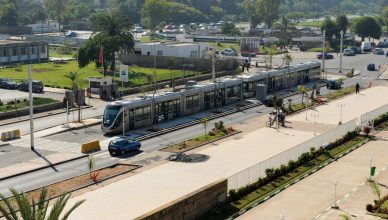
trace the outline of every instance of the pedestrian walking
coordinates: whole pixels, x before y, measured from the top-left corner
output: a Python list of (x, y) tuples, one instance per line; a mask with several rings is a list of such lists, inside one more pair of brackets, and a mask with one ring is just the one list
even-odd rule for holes
[(243, 62), (242, 67), (242, 71), (244, 74), (245, 68), (245, 64)]
[(359, 94), (360, 86), (358, 82), (356, 84), (356, 94)]

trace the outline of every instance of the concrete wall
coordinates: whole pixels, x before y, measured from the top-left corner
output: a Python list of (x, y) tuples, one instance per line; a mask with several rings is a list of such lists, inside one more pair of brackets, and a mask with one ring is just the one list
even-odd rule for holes
[[(211, 60), (209, 59), (194, 58), (176, 57), (161, 56), (157, 56), (156, 61), (156, 68), (160, 68), (177, 69), (182, 70), (184, 65), (190, 64), (195, 66), (191, 68), (187, 68), (187, 70), (197, 70), (201, 71), (206, 70), (211, 70)], [(128, 65), (136, 65), (141, 67), (145, 67), (152, 68), (154, 65), (154, 56), (148, 56), (132, 54), (119, 54), (119, 59), (123, 64)], [(237, 59), (225, 59), (221, 60), (216, 60), (216, 71), (228, 71), (235, 70), (239, 65)]]
[[(26, 109), (21, 109), (14, 111), (0, 113), (0, 120), (2, 120), (17, 117), (29, 115), (29, 108), (24, 108)], [(48, 111), (55, 110), (62, 108), (62, 103), (61, 102), (55, 103), (39, 106), (34, 107), (34, 113), (39, 113)]]
[(224, 179), (211, 184), (210, 184), (187, 195), (182, 197), (163, 206), (157, 209), (147, 213), (135, 219), (136, 220), (191, 220), (198, 219), (205, 214), (218, 205), (226, 200), (227, 196), (227, 181)]

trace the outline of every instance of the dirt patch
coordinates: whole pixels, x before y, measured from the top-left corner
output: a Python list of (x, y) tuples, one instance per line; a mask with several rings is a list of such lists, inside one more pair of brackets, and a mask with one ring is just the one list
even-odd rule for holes
[[(116, 164), (105, 168), (101, 169), (91, 172), (94, 173), (99, 173), (97, 180), (97, 183), (94, 183), (92, 179), (89, 174), (89, 173), (78, 176), (56, 183), (47, 186), (48, 196), (52, 198), (59, 196), (64, 193), (69, 192), (77, 191), (77, 190), (90, 185), (98, 185), (102, 181), (120, 175), (128, 173), (140, 167), (139, 166), (123, 164)], [(26, 193), (27, 198), (37, 201), (40, 195), (41, 189), (37, 189)], [(15, 201), (11, 197), (11, 204), (15, 204)]]
[(38, 69), (33, 69), (33, 72), (36, 73), (42, 73), (46, 72), (55, 71), (55, 69), (49, 68), (36, 68)]

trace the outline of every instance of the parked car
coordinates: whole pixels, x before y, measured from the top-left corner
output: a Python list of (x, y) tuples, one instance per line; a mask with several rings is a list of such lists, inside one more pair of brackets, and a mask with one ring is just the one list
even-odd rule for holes
[(112, 155), (123, 155), (131, 151), (137, 151), (140, 149), (141, 145), (141, 143), (134, 140), (128, 137), (122, 136), (121, 136), (110, 141), (109, 145), (108, 146), (108, 150), (111, 156)]
[(328, 80), (327, 79), (326, 84), (327, 89), (331, 89), (336, 90), (341, 89), (342, 85), (341, 81), (335, 80)]
[(374, 52), (372, 52), (376, 55), (384, 55), (384, 50), (381, 48), (375, 48)]
[(344, 49), (343, 54), (345, 56), (355, 56), (355, 51), (351, 49)]
[(68, 31), (65, 35), (65, 37), (77, 37), (77, 33), (72, 31)]
[[(263, 104), (267, 107), (274, 107), (274, 97), (273, 95), (269, 95), (265, 98), (267, 99), (264, 99)], [(282, 106), (283, 102), (283, 100), (279, 98), (277, 98), (277, 103), (276, 101), (277, 107), (278, 107)]]
[[(37, 80), (33, 80), (32, 83), (32, 92), (37, 92), (35, 93), (39, 92), (42, 93), (44, 89), (44, 86), (42, 81)], [(19, 86), (19, 90), (21, 91), (25, 91), (28, 92), (29, 90), (28, 81), (26, 81), (22, 82)]]
[[(329, 54), (325, 52), (324, 57), (326, 59), (332, 59), (335, 57), (331, 54)], [(323, 55), (322, 57), (322, 53), (318, 53), (320, 54), (317, 54), (317, 58), (320, 59), (322, 59)]]
[(8, 89), (17, 89), (19, 88), (19, 84), (13, 81), (9, 80), (10, 81), (6, 81), (5, 84), (5, 88)]
[(364, 42), (366, 41), (362, 42), (361, 46), (361, 50), (364, 52), (371, 52), (372, 48), (372, 43), (370, 42)]
[(133, 30), (134, 33), (143, 33), (143, 28), (141, 27), (135, 27)]
[(233, 49), (229, 48), (225, 48), (221, 53), (222, 55), (227, 56), (236, 56), (238, 55), (236, 51)]
[(367, 66), (367, 70), (370, 71), (375, 71), (376, 70), (375, 65), (374, 63), (369, 63)]
[(378, 44), (379, 49), (380, 48), (388, 48), (388, 40), (385, 40), (380, 42)]
[(352, 46), (349, 48), (353, 50), (354, 51), (355, 51), (356, 54), (361, 54), (361, 48), (358, 46)]
[(7, 88), (5, 87), (7, 82), (11, 80), (7, 78), (0, 78), (0, 88)]

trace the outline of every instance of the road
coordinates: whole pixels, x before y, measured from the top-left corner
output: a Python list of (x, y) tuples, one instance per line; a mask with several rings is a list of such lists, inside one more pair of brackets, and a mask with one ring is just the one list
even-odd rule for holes
[[(103, 135), (99, 126), (94, 126), (84, 129), (57, 134), (44, 138), (58, 141), (82, 143), (98, 138), (101, 142), (103, 151), (93, 154), (96, 163), (98, 168), (114, 164), (121, 161), (124, 161), (140, 165), (147, 165), (142, 163), (153, 157), (159, 153), (161, 154), (160, 159), (164, 159), (162, 156), (167, 154), (157, 151), (166, 146), (192, 138), (203, 133), (203, 126), (200, 124), (192, 126), (142, 141), (142, 152), (124, 157), (118, 158), (110, 156), (106, 149), (110, 138)], [(51, 168), (44, 169), (39, 171), (13, 178), (0, 182), (0, 193), (8, 194), (9, 185), (20, 190), (26, 191), (45, 185), (87, 172), (86, 158), (77, 160)], [(269, 113), (272, 109), (262, 105), (244, 111), (235, 113), (227, 116), (209, 121), (211, 125), (215, 122), (221, 120), (228, 126), (236, 125), (248, 121), (257, 116)], [(344, 82), (346, 86), (353, 85), (357, 79), (349, 79)], [(301, 102), (301, 95), (293, 95), (293, 103)], [(322, 88), (320, 93), (324, 95), (329, 92), (326, 88)], [(194, 119), (195, 117), (200, 118), (204, 116), (199, 115), (190, 116)]]

